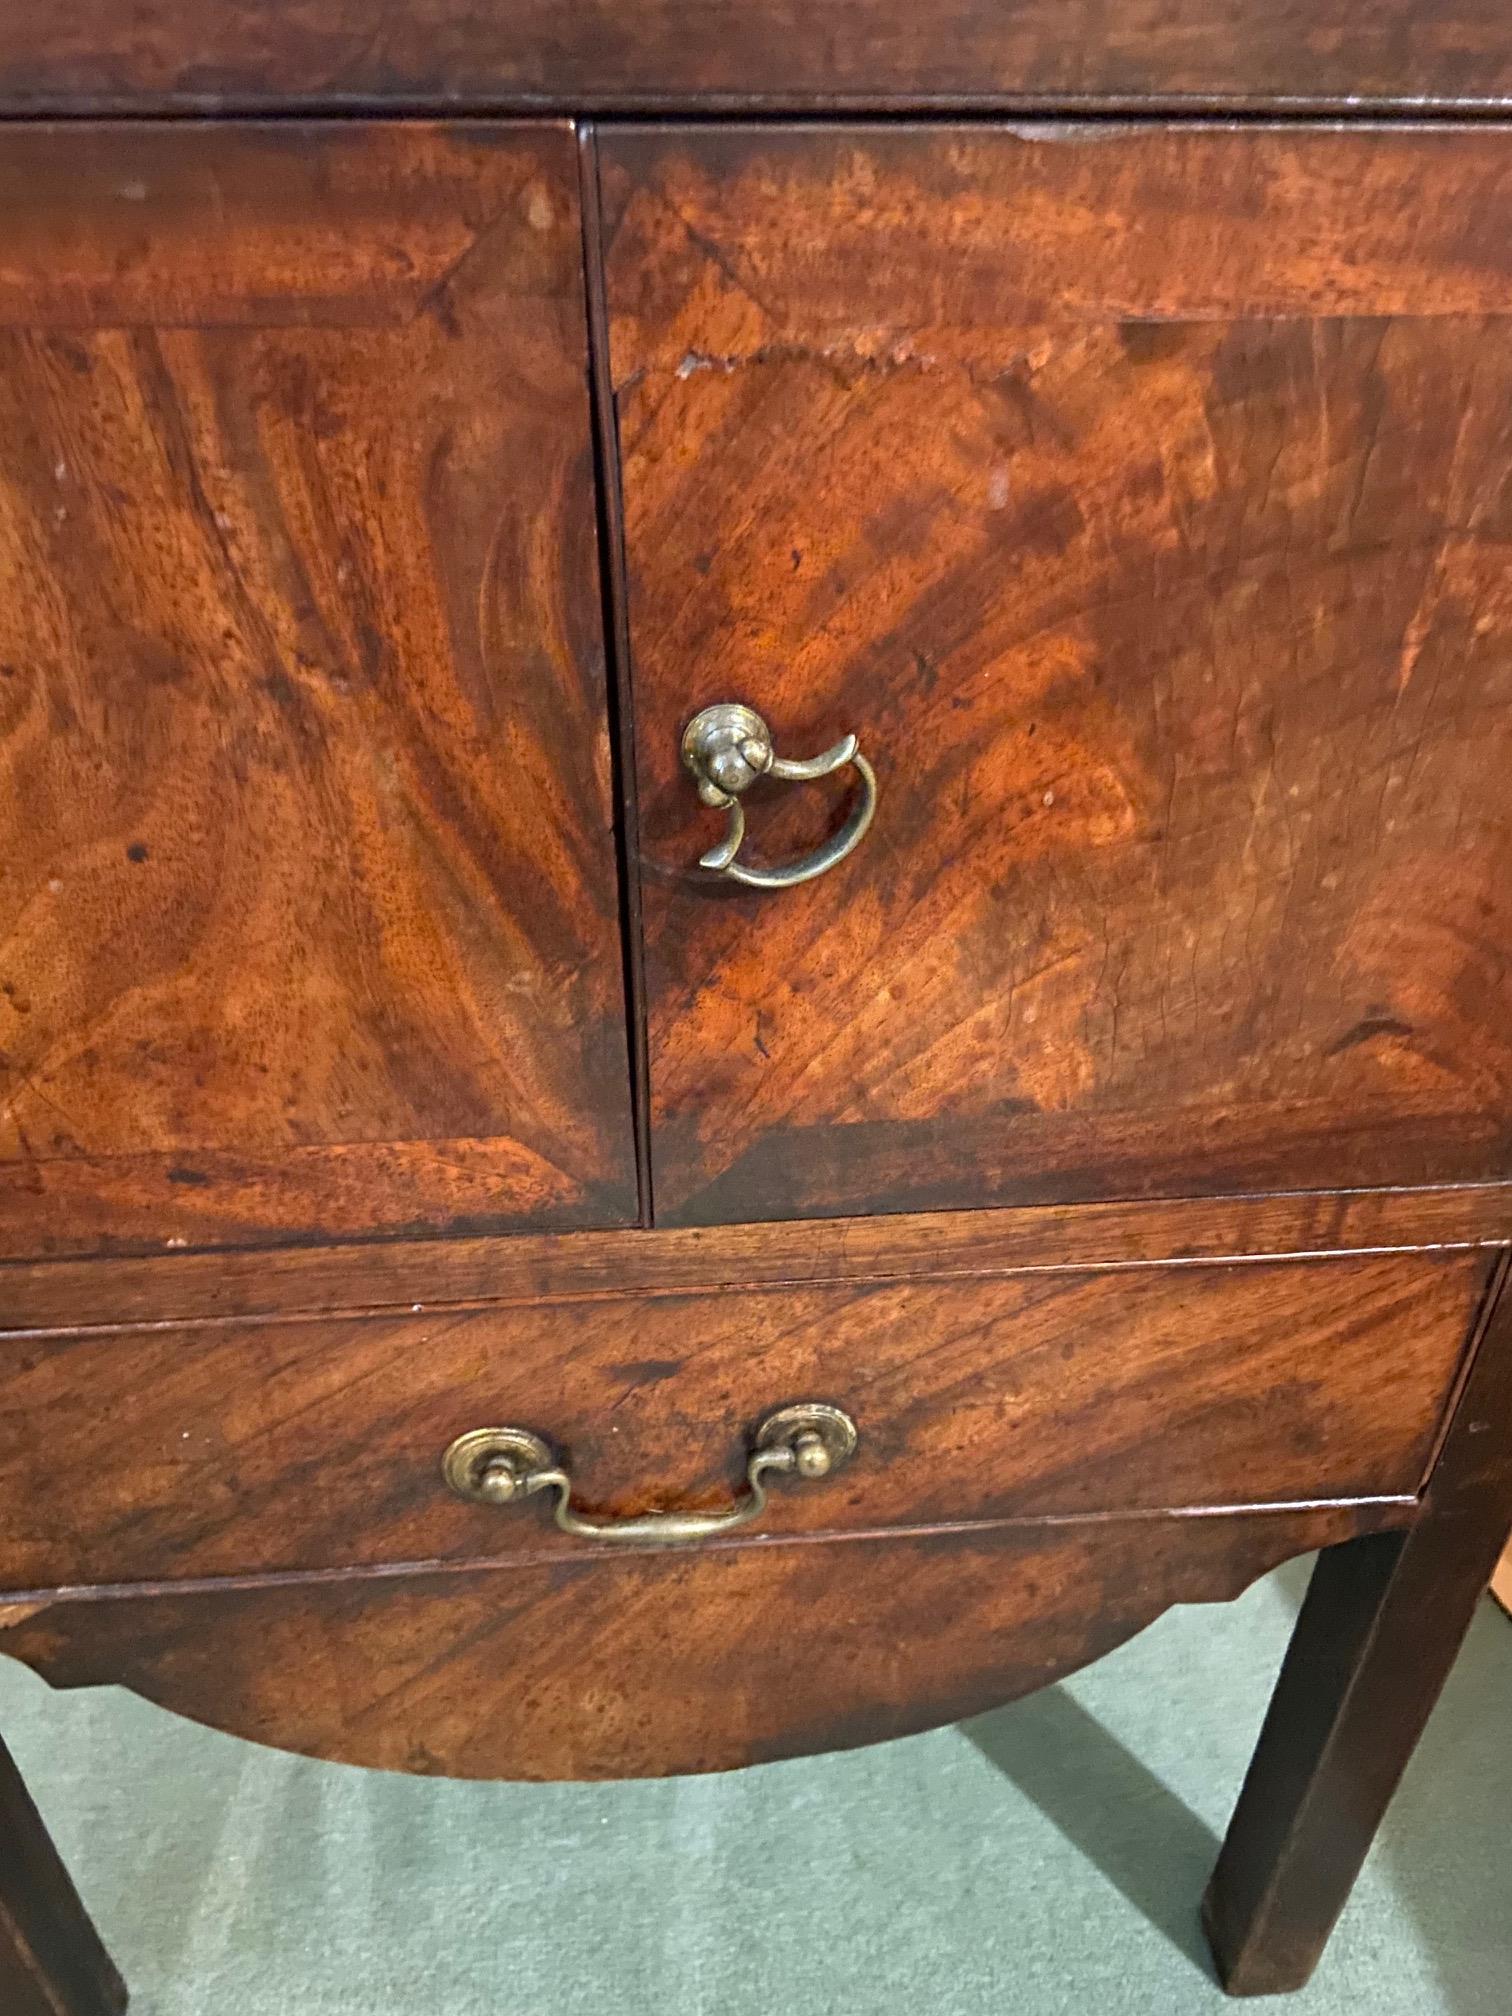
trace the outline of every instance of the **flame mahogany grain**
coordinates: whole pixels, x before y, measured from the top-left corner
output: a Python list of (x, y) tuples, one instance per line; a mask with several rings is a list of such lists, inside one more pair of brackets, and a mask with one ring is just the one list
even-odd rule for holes
[[(988, 129), (933, 126), (614, 128), (602, 136), (612, 368), (618, 394), (639, 786), (653, 1180), (659, 1222), (682, 1223), (1220, 1191), (1504, 1179), (1512, 1165), (1512, 831), (1504, 814), (1512, 748), (1505, 468), (1512, 453), (1512, 149), (1500, 132), (1121, 127)], [(757, 707), (786, 753), (805, 755), (854, 729), (880, 775), (881, 809), (859, 852), (821, 879), (776, 895), (720, 884), (693, 865), (720, 828), (681, 772), (679, 733), (699, 706), (728, 697)], [(757, 846), (776, 858), (811, 847), (835, 820), (840, 793), (781, 785), (747, 807)]]
[(0, 1198), (0, 1250), (12, 1256), (622, 1223), (637, 1216), (595, 539), (576, 147), (566, 127), (293, 126), (0, 128)]
[[(1236, 1993), (1297, 1986), (1322, 1948), (1512, 1520), (1512, 1092), (1508, 624), (1512, 151), (1502, 129), (1002, 124), (606, 129), (529, 125), (292, 119), (259, 124), (0, 125), (0, 1642), (58, 1686), (117, 1683), (216, 1726), (314, 1755), (409, 1771), (550, 1778), (716, 1769), (902, 1734), (978, 1711), (1076, 1670), (1179, 1601), (1221, 1600), (1290, 1554), (1325, 1549), (1207, 1900), (1215, 1953)], [(77, 0), (19, 11), (0, 46), (0, 110), (797, 106), (1512, 105), (1512, 45), (1500, 1), (950, 0), (927, 14), (890, 0), (412, 1), (378, 23), (357, 0)], [(675, 761), (682, 721), (719, 696), (759, 703), (791, 755), (857, 728), (883, 779), (883, 814), (855, 862), (779, 900), (714, 890), (687, 872), (711, 834)], [(743, 1435), (770, 1406), (812, 1395), (856, 1411), (862, 1450), (824, 1489), (775, 1488), (767, 1527), (687, 1553), (574, 1546), (531, 1504), (505, 1515), (448, 1498), (437, 1458), (458, 1429), (511, 1418), (552, 1435), (598, 1514), (727, 1502)], [(125, 1992), (0, 1750), (0, 2004), (21, 2016), (117, 2016)], [(760, 846), (809, 846), (837, 813), (828, 791), (752, 796)], [(600, 587), (627, 638), (616, 836)], [(637, 1184), (630, 1062), (644, 1041), (654, 1196)]]

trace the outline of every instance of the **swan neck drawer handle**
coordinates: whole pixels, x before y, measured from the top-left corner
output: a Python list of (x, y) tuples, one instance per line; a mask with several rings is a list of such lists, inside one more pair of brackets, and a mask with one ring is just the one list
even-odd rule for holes
[[(879, 793), (874, 771), (851, 734), (817, 756), (801, 761), (777, 757), (770, 731), (759, 714), (739, 703), (720, 703), (704, 709), (687, 725), (682, 738), (682, 761), (695, 780), (702, 803), (728, 812), (726, 836), (700, 858), (700, 866), (733, 880), (757, 888), (787, 888), (815, 879), (840, 863), (855, 849), (871, 825)], [(737, 859), (747, 827), (741, 796), (761, 776), (800, 782), (822, 778), (848, 765), (856, 770), (861, 787), (855, 803), (841, 828), (812, 853), (790, 864), (766, 868), (744, 864)]]
[(822, 1403), (806, 1403), (781, 1409), (766, 1418), (758, 1428), (746, 1465), (746, 1491), (729, 1509), (712, 1513), (653, 1513), (611, 1522), (586, 1518), (572, 1508), (572, 1477), (540, 1435), (518, 1427), (475, 1429), (455, 1439), (442, 1461), (445, 1481), (461, 1498), (498, 1507), (513, 1506), (542, 1491), (555, 1493), (554, 1521), (565, 1533), (588, 1540), (658, 1546), (694, 1544), (750, 1524), (767, 1505), (766, 1478), (786, 1474), (803, 1481), (820, 1481), (846, 1462), (857, 1447), (856, 1426), (842, 1410)]

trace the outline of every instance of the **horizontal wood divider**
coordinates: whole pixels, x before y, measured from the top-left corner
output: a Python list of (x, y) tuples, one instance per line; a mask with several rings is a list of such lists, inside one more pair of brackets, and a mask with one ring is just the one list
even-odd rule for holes
[(0, 1655), (8, 1651), (3, 1634), (57, 1604), (142, 1601), (162, 1598), (310, 1588), (353, 1582), (413, 1581), (417, 1578), (482, 1576), (502, 1569), (616, 1567), (647, 1559), (681, 1558), (801, 1547), (937, 1541), (1050, 1540), (1063, 1529), (1068, 1536), (1125, 1538), (1142, 1526), (1150, 1528), (1151, 1545), (1175, 1543), (1182, 1530), (1207, 1524), (1264, 1530), (1265, 1521), (1281, 1532), (1300, 1521), (1307, 1523), (1310, 1547), (1409, 1527), (1421, 1501), (1415, 1496), (1397, 1493), (1252, 1503), (1231, 1502), (1140, 1510), (917, 1522), (848, 1530), (827, 1528), (714, 1537), (682, 1551), (655, 1544), (581, 1545), (574, 1551), (524, 1538), (517, 1548), (450, 1559), (430, 1558), (318, 1568), (186, 1576), (135, 1582), (106, 1582), (7, 1591), (0, 1595)]
[(67, 0), (67, 5), (9, 7), (0, 59), (0, 111), (245, 110), (277, 105), (353, 109), (833, 109), (857, 105), (997, 107), (1042, 103), (1327, 107), (1364, 115), (1379, 106), (1493, 108), (1512, 99), (1512, 49), (1503, 0), (1187, 0), (935, 0), (731, 0), (494, 0), (416, 0), (376, 10), (372, 0), (309, 0), (277, 7), (264, 0)]
[(1512, 1184), (969, 1211), (664, 1230), (623, 1230), (253, 1251), (177, 1254), (154, 1259), (68, 1260), (0, 1265), (0, 1334), (32, 1331), (526, 1301), (554, 1297), (735, 1289), (757, 1283), (989, 1274), (1052, 1268), (1103, 1268), (1506, 1244), (1512, 1240)]

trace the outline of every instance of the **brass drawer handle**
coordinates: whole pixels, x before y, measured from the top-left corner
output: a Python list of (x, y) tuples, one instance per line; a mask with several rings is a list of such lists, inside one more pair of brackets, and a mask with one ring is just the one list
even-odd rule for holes
[[(838, 864), (854, 850), (869, 828), (876, 810), (878, 790), (875, 774), (852, 733), (816, 757), (802, 761), (782, 759), (775, 755), (770, 729), (758, 714), (739, 703), (722, 703), (703, 709), (686, 727), (682, 741), (682, 760), (696, 781), (700, 799), (711, 808), (728, 810), (728, 826), (724, 840), (701, 856), (699, 866), (757, 888), (786, 888), (814, 879)], [(746, 823), (740, 795), (763, 774), (789, 781), (807, 781), (823, 777), (849, 764), (861, 777), (861, 793), (842, 827), (824, 844), (797, 862), (770, 868), (742, 865), (736, 858), (745, 837)]]
[(555, 1525), (573, 1536), (600, 1541), (661, 1545), (697, 1543), (751, 1523), (767, 1505), (766, 1476), (787, 1473), (807, 1482), (824, 1478), (848, 1460), (857, 1445), (856, 1425), (842, 1410), (822, 1403), (803, 1403), (773, 1412), (758, 1427), (746, 1468), (747, 1491), (729, 1510), (713, 1513), (655, 1513), (618, 1521), (600, 1522), (582, 1517), (571, 1506), (572, 1481), (568, 1470), (558, 1465), (547, 1442), (531, 1431), (515, 1427), (475, 1429), (455, 1439), (445, 1454), (442, 1471), (449, 1487), (464, 1499), (501, 1507), (515, 1504), (543, 1490), (555, 1492)]

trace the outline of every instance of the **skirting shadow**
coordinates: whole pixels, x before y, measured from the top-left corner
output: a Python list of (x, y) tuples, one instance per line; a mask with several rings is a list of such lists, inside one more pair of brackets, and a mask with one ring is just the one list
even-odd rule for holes
[(1217, 1855), (1218, 1842), (1207, 1824), (1061, 1687), (1053, 1687), (962, 1725), (962, 1732), (1209, 1981), (1216, 1978), (1198, 1916), (1200, 1898)]

